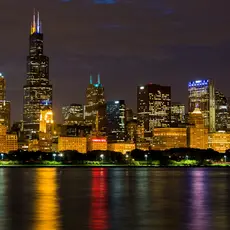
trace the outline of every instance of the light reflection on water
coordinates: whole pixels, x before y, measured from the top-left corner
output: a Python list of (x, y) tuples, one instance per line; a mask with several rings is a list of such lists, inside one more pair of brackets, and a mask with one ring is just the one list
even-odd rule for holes
[(33, 229), (36, 230), (59, 230), (60, 228), (60, 213), (57, 192), (58, 185), (57, 182), (57, 171), (55, 168), (47, 169), (41, 169), (41, 168), (36, 170), (35, 177), (35, 182), (36, 180), (35, 186), (34, 193), (35, 191), (34, 204), (34, 220), (35, 220)]
[(50, 168), (16, 169), (9, 168), (0, 170), (0, 230), (73, 230), (79, 229), (84, 230), (150, 230), (154, 229), (161, 230), (229, 230), (230, 188), (229, 182), (230, 172), (224, 169), (147, 169), (138, 168), (134, 169), (120, 168), (70, 168), (62, 169)]

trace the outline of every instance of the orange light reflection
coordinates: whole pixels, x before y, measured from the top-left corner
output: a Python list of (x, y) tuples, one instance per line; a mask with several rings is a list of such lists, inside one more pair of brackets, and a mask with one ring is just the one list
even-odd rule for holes
[(35, 195), (36, 193), (35, 202), (35, 221), (34, 228), (32, 229), (39, 230), (45, 230), (43, 229), (52, 230), (56, 230), (60, 229), (59, 216), (59, 206), (57, 196), (57, 187), (56, 176), (57, 172), (56, 169), (41, 169), (41, 168), (36, 170), (36, 182)]

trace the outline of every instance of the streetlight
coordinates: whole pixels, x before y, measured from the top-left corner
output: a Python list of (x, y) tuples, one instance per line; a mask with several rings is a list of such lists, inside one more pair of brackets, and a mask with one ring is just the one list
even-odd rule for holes
[(145, 155), (146, 165), (147, 163), (148, 155), (146, 153)]
[(186, 155), (186, 160), (188, 160), (188, 155)]
[(227, 158), (225, 154), (224, 157), (225, 162), (226, 162), (226, 158)]
[(105, 154), (101, 154), (100, 156), (102, 160), (102, 164), (103, 163), (104, 155)]
[(54, 153), (53, 154), (53, 160), (56, 161), (56, 155), (58, 154)]
[(4, 154), (2, 152), (1, 154), (1, 158), (3, 161), (4, 157)]
[(62, 157), (63, 157), (63, 153), (60, 153), (59, 156)]

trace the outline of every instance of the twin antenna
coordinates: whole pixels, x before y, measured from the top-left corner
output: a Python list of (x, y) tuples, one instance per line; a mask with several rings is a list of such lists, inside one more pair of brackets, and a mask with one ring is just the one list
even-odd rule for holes
[(31, 34), (38, 33), (42, 33), (42, 25), (40, 19), (40, 18), (38, 10), (36, 13), (35, 9), (33, 15), (33, 20), (31, 24)]
[[(101, 84), (100, 79), (100, 74), (98, 74), (97, 83), (99, 86)], [(90, 77), (90, 84), (93, 84), (93, 78), (91, 74)]]

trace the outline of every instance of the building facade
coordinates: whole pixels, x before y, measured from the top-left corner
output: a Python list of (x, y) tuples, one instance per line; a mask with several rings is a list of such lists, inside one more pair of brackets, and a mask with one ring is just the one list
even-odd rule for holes
[(155, 150), (164, 150), (174, 148), (186, 148), (187, 146), (187, 128), (179, 128), (170, 127), (166, 128), (155, 128), (154, 131), (154, 135), (153, 142), (151, 146), (152, 149)]
[(187, 129), (187, 135), (188, 143), (188, 147), (193, 148), (203, 149), (207, 149), (208, 147), (208, 128), (206, 128), (205, 124), (205, 120), (200, 109), (196, 108), (195, 108), (193, 112), (189, 114), (189, 120), (188, 118), (189, 125)]
[(85, 137), (59, 137), (58, 140), (58, 151), (66, 151), (68, 150), (77, 151), (81, 153), (86, 153), (87, 151), (87, 138)]
[(215, 92), (214, 85), (213, 81), (209, 79), (210, 80), (202, 80), (192, 81), (188, 83), (188, 91), (189, 95), (188, 110), (189, 113), (193, 112), (195, 108), (199, 108), (201, 111), (204, 117), (204, 123), (206, 127), (208, 127), (210, 132), (215, 132)]
[(27, 75), (26, 84), (24, 87), (23, 113), (23, 120), (24, 124), (23, 127), (25, 134), (26, 138), (32, 139), (33, 138), (37, 138), (39, 130), (40, 116), (40, 111), (50, 109), (52, 109), (52, 86), (49, 81), (49, 58), (43, 54), (43, 35), (41, 25), (41, 23), (38, 12), (36, 16), (35, 12), (33, 16), (33, 21), (31, 27), (31, 31), (29, 41), (30, 41), (29, 48), (29, 55), (27, 58)]
[(225, 153), (226, 151), (226, 150), (230, 149), (230, 133), (222, 132), (217, 132), (215, 133), (210, 133), (208, 137), (208, 146), (209, 148), (219, 152), (220, 153)]
[(84, 106), (81, 104), (70, 104), (72, 105), (62, 107), (62, 111), (63, 123), (65, 125), (69, 125), (73, 124), (82, 125), (84, 124)]
[(107, 102), (106, 108), (107, 126), (107, 130), (108, 142), (114, 142), (121, 141), (125, 141), (126, 135), (126, 125), (125, 127), (126, 121), (125, 116), (126, 112), (126, 108), (125, 101), (123, 100), (118, 100), (116, 101), (111, 101)]
[(228, 101), (224, 94), (217, 90), (215, 92), (215, 110), (216, 120), (215, 118), (216, 126), (216, 131), (227, 131), (228, 129), (228, 119), (229, 115), (228, 108)]
[(146, 132), (152, 132), (155, 126), (156, 127), (169, 127), (171, 123), (171, 87), (167, 86), (163, 86), (154, 84), (150, 84), (143, 86), (139, 86), (137, 89), (137, 111), (138, 121), (144, 124), (145, 133)]
[(135, 148), (135, 144), (133, 143), (129, 143), (124, 142), (120, 143), (112, 143), (108, 144), (108, 149), (106, 150), (110, 151), (119, 152), (123, 154), (125, 154), (134, 150)]
[(171, 106), (171, 124), (176, 126), (180, 125), (185, 124), (185, 105), (180, 103), (177, 103), (173, 102)]
[(94, 151), (98, 150), (105, 151), (107, 150), (107, 141), (106, 137), (100, 136), (91, 136), (88, 138), (87, 145), (87, 150), (90, 151)]
[(7, 126), (8, 131), (10, 128), (10, 113), (11, 109), (10, 102), (8, 101), (6, 101), (6, 81), (1, 72), (0, 75), (0, 124)]
[(86, 93), (86, 103), (84, 111), (85, 120), (85, 124), (88, 125), (90, 125), (95, 128), (94, 126), (95, 126), (96, 115), (98, 114), (99, 116), (99, 120), (103, 119), (103, 112), (104, 112), (102, 108), (106, 108), (103, 105), (105, 104), (105, 100), (104, 89), (103, 85), (101, 83), (100, 79), (100, 75), (98, 75), (97, 83), (94, 84), (93, 81), (92, 76), (90, 76), (90, 82), (87, 88)]

